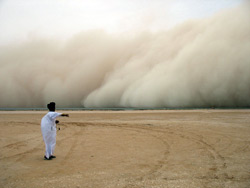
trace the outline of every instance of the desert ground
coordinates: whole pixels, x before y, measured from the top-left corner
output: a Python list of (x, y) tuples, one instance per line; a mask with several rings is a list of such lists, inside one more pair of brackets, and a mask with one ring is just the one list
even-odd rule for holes
[(200, 188), (204, 187), (219, 188), (250, 188), (250, 110), (212, 110), (179, 110), (147, 111), (61, 111), (69, 114), (70, 118), (64, 117), (58, 118), (60, 129), (57, 133), (56, 158), (48, 161), (43, 159), (45, 148), (41, 134), (40, 121), (47, 111), (0, 111), (0, 188), (7, 188), (68, 188), (174, 188)]

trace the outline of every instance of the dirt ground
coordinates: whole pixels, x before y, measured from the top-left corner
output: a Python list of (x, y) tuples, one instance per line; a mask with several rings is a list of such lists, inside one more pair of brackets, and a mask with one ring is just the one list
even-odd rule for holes
[(7, 188), (11, 187), (16, 188), (68, 188), (150, 188), (199, 188), (203, 187), (220, 188), (226, 187), (235, 188), (250, 188), (250, 110), (167, 110), (165, 111), (68, 111), (70, 117), (59, 117), (59, 126), (61, 130), (57, 132), (57, 142), (55, 154), (57, 158), (49, 161), (43, 159), (45, 147), (42, 138), (40, 126), (41, 119), (46, 111), (36, 111), (22, 112), (18, 111), (8, 112), (0, 111), (0, 187)]

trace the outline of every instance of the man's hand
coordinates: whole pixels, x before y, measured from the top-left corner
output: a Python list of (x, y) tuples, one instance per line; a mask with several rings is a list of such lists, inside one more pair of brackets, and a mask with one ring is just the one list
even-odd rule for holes
[(69, 115), (67, 114), (62, 114), (61, 116), (69, 117)]
[(57, 120), (54, 122), (57, 124), (60, 122)]

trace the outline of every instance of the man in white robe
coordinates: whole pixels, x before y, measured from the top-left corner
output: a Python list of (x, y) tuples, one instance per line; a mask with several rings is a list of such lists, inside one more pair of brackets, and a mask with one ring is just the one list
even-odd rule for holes
[(55, 111), (55, 104), (56, 103), (52, 102), (47, 105), (49, 112), (42, 118), (41, 123), (41, 129), (45, 146), (45, 154), (44, 159), (49, 160), (53, 158), (55, 158), (54, 153), (56, 142), (56, 118), (60, 116), (67, 116), (68, 118), (68, 114), (64, 114), (56, 112)]

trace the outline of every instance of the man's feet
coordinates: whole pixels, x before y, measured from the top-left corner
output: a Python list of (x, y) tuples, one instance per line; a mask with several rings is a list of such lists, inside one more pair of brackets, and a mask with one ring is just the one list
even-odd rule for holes
[(53, 155), (52, 156), (51, 154), (50, 159), (55, 158), (57, 157)]
[(44, 160), (51, 160), (51, 158), (46, 158), (48, 157), (44, 156)]

